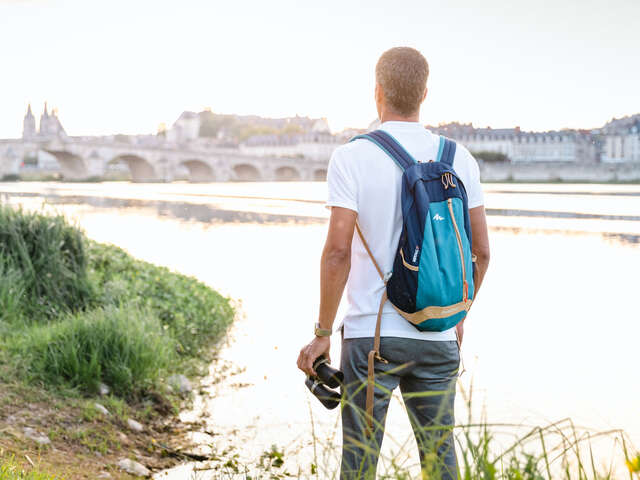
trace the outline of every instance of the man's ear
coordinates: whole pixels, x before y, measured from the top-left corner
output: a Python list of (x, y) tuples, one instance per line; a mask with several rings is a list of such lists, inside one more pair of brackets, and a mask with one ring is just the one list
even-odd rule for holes
[(428, 92), (428, 88), (425, 88), (425, 90), (421, 103), (422, 104), (425, 100), (427, 96)]
[(381, 118), (382, 110), (384, 99), (384, 92), (380, 84), (376, 82), (375, 89), (375, 95), (374, 93), (375, 101), (379, 118)]

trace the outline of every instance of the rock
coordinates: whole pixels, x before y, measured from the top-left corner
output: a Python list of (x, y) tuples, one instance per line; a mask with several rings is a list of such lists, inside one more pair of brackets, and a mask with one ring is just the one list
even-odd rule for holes
[(106, 478), (104, 479), (112, 478), (110, 473), (106, 472), (100, 472), (102, 473), (98, 474), (97, 478)]
[(98, 387), (99, 394), (102, 396), (108, 395), (110, 393), (110, 389), (107, 384), (101, 383), (100, 383)]
[(96, 402), (94, 405), (96, 409), (97, 410), (104, 415), (106, 415), (106, 416), (110, 415), (109, 411), (102, 405), (101, 404)]
[(176, 390), (180, 393), (186, 393), (191, 392), (193, 388), (190, 382), (186, 376), (182, 374), (175, 374), (168, 377), (169, 386)]
[(136, 421), (136, 420), (130, 418), (128, 419), (127, 420), (127, 424), (130, 429), (136, 432), (142, 432), (144, 429), (143, 425)]
[(129, 444), (129, 440), (126, 434), (122, 433), (123, 432), (118, 432), (117, 434), (118, 438), (123, 445), (127, 445)]
[(116, 464), (119, 468), (128, 473), (139, 476), (145, 477), (149, 477), (151, 473), (146, 467), (139, 463), (135, 461), (128, 459), (121, 459)]
[(38, 432), (32, 428), (26, 426), (23, 431), (26, 437), (32, 440), (41, 445), (50, 445), (51, 441), (47, 436)]

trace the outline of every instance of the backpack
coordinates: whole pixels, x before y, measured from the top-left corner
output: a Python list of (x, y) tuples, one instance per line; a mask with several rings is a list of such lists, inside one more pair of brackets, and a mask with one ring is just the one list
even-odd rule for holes
[(374, 143), (393, 159), (403, 172), (402, 179), (401, 205), (403, 226), (391, 273), (384, 274), (374, 258), (358, 223), (355, 227), (363, 244), (386, 288), (381, 300), (375, 328), (374, 347), (368, 358), (367, 415), (369, 432), (372, 428), (374, 360), (386, 362), (380, 355), (380, 328), (383, 306), (388, 299), (396, 311), (420, 331), (442, 331), (452, 328), (464, 319), (473, 302), (475, 259), (471, 249), (472, 241), (466, 189), (452, 167), (457, 143), (440, 135), (437, 160), (419, 164), (388, 132), (377, 130), (357, 136), (350, 140), (365, 139)]

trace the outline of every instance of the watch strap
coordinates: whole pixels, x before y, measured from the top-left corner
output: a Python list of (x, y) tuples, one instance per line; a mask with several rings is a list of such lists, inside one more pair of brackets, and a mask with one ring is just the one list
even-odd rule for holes
[(326, 337), (331, 336), (332, 332), (332, 330), (331, 329), (327, 329), (321, 328), (319, 323), (317, 322), (316, 321), (314, 332), (315, 336), (322, 337)]

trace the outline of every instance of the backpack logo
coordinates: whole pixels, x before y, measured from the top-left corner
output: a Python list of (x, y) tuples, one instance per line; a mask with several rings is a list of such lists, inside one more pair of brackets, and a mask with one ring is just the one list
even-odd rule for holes
[(441, 221), (444, 220), (444, 217), (440, 216), (437, 212), (433, 217), (433, 220), (437, 221)]

